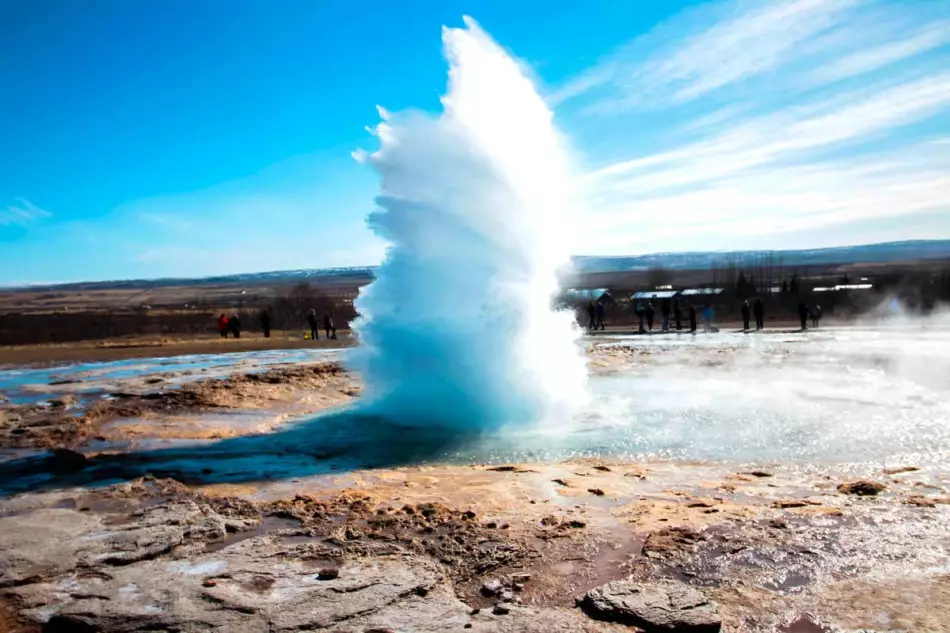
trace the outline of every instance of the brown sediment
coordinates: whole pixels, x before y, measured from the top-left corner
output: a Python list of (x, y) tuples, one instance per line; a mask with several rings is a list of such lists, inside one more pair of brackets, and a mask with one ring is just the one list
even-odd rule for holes
[[(724, 631), (774, 631), (803, 619), (853, 628), (870, 626), (867, 613), (883, 613), (907, 630), (939, 630), (950, 625), (946, 580), (921, 572), (948, 564), (945, 537), (950, 518), (944, 507), (906, 506), (916, 487), (895, 484), (891, 495), (852, 503), (847, 496), (829, 496), (823, 506), (801, 492), (825, 480), (773, 473), (771, 490), (805, 502), (801, 507), (777, 508), (772, 497), (746, 494), (759, 488), (755, 482), (737, 483), (737, 493), (704, 494), (731, 473), (716, 466), (651, 464), (649, 480), (623, 476), (634, 466), (615, 462), (583, 479), (609, 492), (602, 498), (552, 483), (585, 465), (568, 463), (497, 470), (475, 467), (430, 466), (356, 472), (289, 482), (237, 486), (223, 484), (194, 489), (170, 480), (143, 479), (102, 490), (36, 494), (0, 502), (0, 584), (22, 618), (33, 622), (49, 614), (37, 605), (54, 605), (65, 622), (78, 622), (81, 615), (104, 632), (120, 621), (138, 631), (158, 626), (199, 631), (248, 625), (255, 596), (281, 605), (279, 611), (253, 610), (273, 631), (303, 624), (314, 604), (336, 604), (342, 613), (376, 599), (377, 591), (393, 595), (366, 611), (386, 613), (382, 621), (332, 615), (322, 628), (356, 632), (401, 621), (395, 630), (442, 630), (434, 613), (451, 614), (453, 630), (467, 623), (481, 631), (529, 631), (528, 622), (547, 622), (550, 630), (613, 631), (612, 625), (591, 621), (572, 607), (575, 599), (597, 586), (627, 578), (644, 582), (670, 578), (693, 586), (718, 603)], [(167, 594), (197, 604), (198, 612), (179, 613), (159, 597)], [(117, 601), (113, 592), (133, 582), (145, 603)], [(158, 605), (161, 620), (149, 619), (144, 604)], [(311, 596), (310, 601), (279, 602), (297, 594)], [(56, 588), (70, 578), (73, 597)], [(180, 566), (199, 570), (183, 582)], [(491, 615), (499, 601), (509, 613)]]
[[(315, 364), (280, 367), (261, 372), (235, 373), (225, 378), (212, 378), (186, 383), (178, 387), (155, 389), (155, 383), (143, 378), (127, 381), (125, 390), (111, 393), (108, 398), (83, 404), (72, 394), (52, 400), (52, 406), (0, 404), (0, 448), (10, 449), (67, 447), (76, 448), (93, 439), (116, 441), (135, 437), (202, 438), (217, 438), (246, 432), (193, 423), (203, 414), (215, 412), (270, 410), (270, 426), (278, 424), (286, 417), (310, 413), (341, 404), (357, 396), (361, 388), (357, 380), (338, 363), (325, 362)], [(108, 423), (117, 420), (143, 420), (139, 425), (132, 422), (109, 428)]]

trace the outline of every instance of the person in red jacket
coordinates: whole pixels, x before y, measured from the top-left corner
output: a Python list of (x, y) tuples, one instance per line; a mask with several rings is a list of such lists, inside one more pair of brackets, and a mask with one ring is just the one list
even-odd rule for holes
[(219, 331), (221, 338), (227, 338), (228, 333), (229, 329), (229, 323), (227, 317), (223, 314), (221, 314), (217, 321)]

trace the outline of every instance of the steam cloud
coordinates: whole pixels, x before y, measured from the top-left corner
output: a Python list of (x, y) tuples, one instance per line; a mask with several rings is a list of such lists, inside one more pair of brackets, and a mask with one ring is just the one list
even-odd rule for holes
[(571, 197), (568, 161), (550, 112), (518, 64), (468, 17), (462, 29), (443, 29), (444, 50), (450, 69), (442, 116), (435, 118), (412, 112), (392, 114), (380, 109), (382, 121), (374, 130), (381, 143), (377, 152), (356, 156), (376, 168), (381, 182), (378, 210), (368, 218), (371, 229), (391, 244), (377, 279), (358, 296), (360, 346), (354, 360), (365, 381), (370, 410), (400, 425), (445, 427), (455, 431), (486, 431), (568, 415), (585, 397), (586, 369), (571, 314), (552, 311), (551, 298), (557, 291), (556, 270), (568, 262), (569, 248), (565, 223)]

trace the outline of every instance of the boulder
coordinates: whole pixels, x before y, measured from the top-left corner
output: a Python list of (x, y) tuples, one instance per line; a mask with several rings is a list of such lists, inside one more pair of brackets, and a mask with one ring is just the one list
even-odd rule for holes
[(858, 480), (850, 482), (846, 482), (839, 485), (837, 489), (840, 493), (863, 496), (874, 496), (886, 489), (886, 485), (870, 480)]
[(652, 583), (640, 583), (626, 580), (612, 582), (594, 589), (587, 593), (580, 605), (586, 614), (595, 619), (609, 621), (637, 627), (647, 632), (715, 633), (721, 631), (721, 622), (716, 604), (709, 601), (697, 590), (685, 584), (674, 581), (660, 581)]

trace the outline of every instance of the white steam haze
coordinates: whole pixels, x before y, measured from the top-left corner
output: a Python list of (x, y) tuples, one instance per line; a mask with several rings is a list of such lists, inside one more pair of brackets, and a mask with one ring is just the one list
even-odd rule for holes
[(369, 410), (398, 424), (446, 428), (456, 431), (483, 431), (565, 417), (585, 399), (586, 368), (571, 314), (552, 311), (551, 301), (558, 288), (556, 272), (569, 261), (571, 231), (565, 224), (572, 200), (570, 165), (549, 109), (516, 62), (470, 19), (465, 17), (465, 28), (443, 28), (444, 53), (449, 64), (449, 83), (440, 117), (411, 112), (391, 114), (380, 108), (382, 122), (374, 129), (381, 145), (376, 152), (354, 154), (375, 168), (380, 178), (379, 210), (368, 218), (371, 229), (390, 244), (376, 279), (358, 297), (360, 347), (353, 356), (366, 385)]

